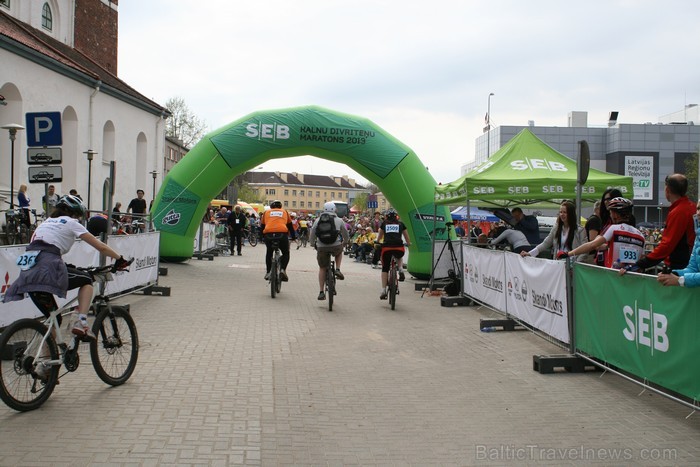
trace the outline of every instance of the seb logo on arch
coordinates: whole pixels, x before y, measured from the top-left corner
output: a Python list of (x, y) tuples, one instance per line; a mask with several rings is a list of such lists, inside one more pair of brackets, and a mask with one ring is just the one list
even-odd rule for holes
[(635, 302), (635, 309), (628, 305), (624, 306), (622, 310), (627, 327), (622, 332), (623, 336), (630, 342), (634, 342), (639, 346), (645, 346), (651, 349), (653, 355), (654, 350), (666, 353), (669, 349), (669, 341), (667, 333), (668, 327), (668, 321), (666, 316), (660, 313), (656, 313), (649, 309), (637, 308)]
[(290, 130), (288, 126), (277, 123), (250, 123), (246, 125), (246, 131), (245, 136), (261, 140), (266, 139), (272, 140), (285, 139), (285, 140), (290, 138)]

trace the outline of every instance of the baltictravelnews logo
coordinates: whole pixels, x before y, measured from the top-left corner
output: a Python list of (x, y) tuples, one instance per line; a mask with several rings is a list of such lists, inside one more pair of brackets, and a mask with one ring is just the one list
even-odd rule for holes
[(174, 211), (174, 209), (172, 209), (162, 218), (161, 223), (164, 225), (172, 225), (170, 226), (176, 225), (180, 222), (181, 214)]

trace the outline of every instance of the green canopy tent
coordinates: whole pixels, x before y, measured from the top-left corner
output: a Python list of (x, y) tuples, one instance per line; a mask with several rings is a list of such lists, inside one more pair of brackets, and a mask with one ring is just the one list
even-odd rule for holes
[[(435, 205), (458, 205), (466, 203), (481, 207), (506, 207), (527, 205), (533, 208), (552, 208), (565, 199), (575, 200), (577, 192), (577, 169), (576, 162), (550, 147), (527, 129), (523, 129), (488, 160), (455, 181), (435, 187)], [(631, 197), (633, 193), (632, 178), (605, 172), (591, 168), (587, 180), (582, 189), (582, 201), (590, 205), (601, 198), (603, 192), (610, 187), (618, 188), (626, 196)]]

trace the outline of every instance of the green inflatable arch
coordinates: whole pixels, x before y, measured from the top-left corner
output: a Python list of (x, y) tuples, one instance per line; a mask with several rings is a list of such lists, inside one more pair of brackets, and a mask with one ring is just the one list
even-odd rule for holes
[(412, 242), (409, 252), (408, 271), (417, 278), (429, 278), (431, 271), (432, 232), (436, 224), (444, 228), (445, 219), (451, 219), (447, 206), (434, 207), (435, 181), (412, 150), (367, 119), (315, 106), (293, 108), (255, 112), (208, 134), (169, 172), (157, 196), (152, 210), (154, 224), (161, 233), (160, 254), (165, 261), (183, 261), (191, 258), (194, 250), (194, 239), (203, 216), (211, 200), (223, 190), (235, 176), (272, 159), (309, 155), (345, 164), (379, 187), (406, 225)]

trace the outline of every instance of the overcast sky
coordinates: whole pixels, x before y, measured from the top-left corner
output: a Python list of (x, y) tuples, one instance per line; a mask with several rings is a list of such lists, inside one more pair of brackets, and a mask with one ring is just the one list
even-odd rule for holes
[[(315, 105), (368, 118), (415, 151), (438, 183), (458, 179), (460, 167), (474, 158), (475, 140), (482, 132), (490, 92), (492, 125), (525, 125), (532, 119), (539, 126), (566, 126), (569, 111), (588, 111), (588, 125), (606, 125), (609, 111), (618, 110), (620, 123), (657, 122), (659, 116), (682, 109), (685, 104), (700, 103), (700, 50), (697, 31), (700, 26), (700, 2), (687, 0), (646, 1), (642, 0), (524, 1), (309, 0), (282, 1), (182, 0), (121, 1), (119, 5), (119, 76), (139, 92), (163, 105), (169, 97), (180, 96), (212, 131), (255, 111), (310, 105)], [(268, 161), (263, 169), (334, 175), (356, 175), (348, 166), (307, 157)]]

